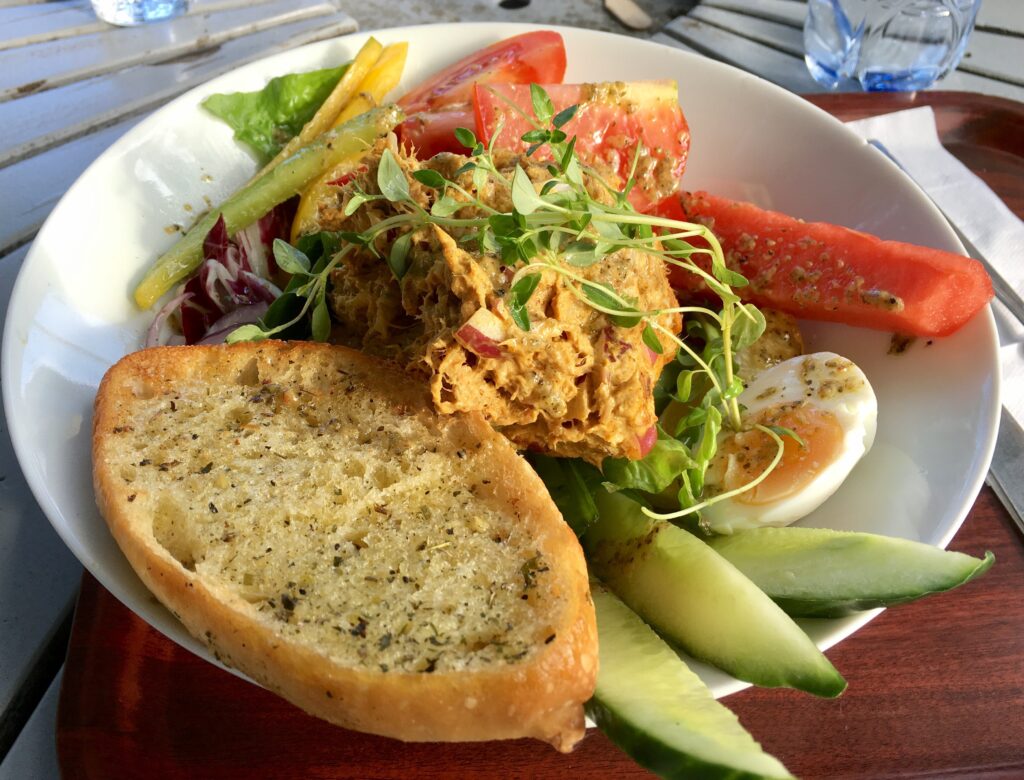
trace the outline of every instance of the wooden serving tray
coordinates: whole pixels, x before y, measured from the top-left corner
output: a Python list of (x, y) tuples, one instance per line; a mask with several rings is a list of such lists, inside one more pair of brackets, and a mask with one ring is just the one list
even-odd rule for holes
[[(343, 730), (308, 716), (284, 701), (205, 662), (150, 628), (86, 574), (83, 579), (63, 680), (57, 726), (58, 757), (65, 779), (107, 780), (111, 778), (290, 778), (649, 777), (596, 730), (569, 756), (531, 740), (469, 744), (409, 744)], [(990, 490), (985, 487), (951, 548), (977, 555), (992, 549), (998, 563), (985, 577), (951, 593), (888, 611), (828, 654), (847, 678), (850, 688), (840, 699), (827, 701), (789, 690), (746, 690), (725, 701), (762, 744), (798, 776), (808, 778), (961, 777), (1014, 778), (1024, 776), (1024, 541)], [(929, 93), (918, 95), (818, 95), (812, 100), (845, 120), (927, 103), (935, 107), (944, 143), (992, 186), (1019, 215), (1024, 211), (1024, 106), (1005, 100), (961, 93)]]

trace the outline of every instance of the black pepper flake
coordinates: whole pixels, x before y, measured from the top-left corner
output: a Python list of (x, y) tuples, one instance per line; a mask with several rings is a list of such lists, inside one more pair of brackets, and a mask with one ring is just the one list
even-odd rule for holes
[(349, 630), (350, 635), (362, 638), (366, 638), (366, 631), (368, 624), (364, 618), (360, 617), (358, 620), (356, 625)]
[(152, 461), (150, 459), (146, 458), (139, 462), (138, 465), (141, 467), (150, 465)]
[(556, 634), (552, 634), (545, 639), (545, 644), (549, 644), (556, 639)]
[(209, 474), (213, 467), (213, 462), (209, 462), (199, 470), (201, 474)]
[(340, 556), (334, 556), (333, 561), (333, 566), (335, 567), (339, 567), (342, 562), (342, 557)]
[(192, 440), (195, 440), (199, 438), (199, 435), (195, 433), (192, 433), (191, 436)]
[(426, 668), (424, 670), (425, 673), (432, 673), (435, 671), (438, 658), (433, 658), (428, 660)]
[(126, 498), (129, 503), (133, 502), (136, 498), (138, 494), (131, 494)]
[(282, 606), (285, 610), (289, 611), (293, 611), (295, 607), (295, 602), (293, 598), (287, 594), (282, 593), (280, 597)]
[(217, 514), (219, 510), (218, 509), (212, 501), (208, 504), (209, 509), (212, 514)]
[(390, 646), (392, 640), (392, 636), (390, 633), (386, 633), (379, 638), (377, 644), (379, 649), (383, 650)]

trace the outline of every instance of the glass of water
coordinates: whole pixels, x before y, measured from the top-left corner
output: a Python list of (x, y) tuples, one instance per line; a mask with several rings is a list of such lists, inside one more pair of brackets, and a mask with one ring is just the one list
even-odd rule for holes
[(162, 21), (184, 13), (187, 9), (187, 0), (91, 0), (92, 7), (98, 18), (108, 23), (120, 26), (133, 26), (150, 22)]
[(867, 91), (907, 91), (925, 89), (958, 65), (963, 54), (982, 0), (810, 0), (804, 28), (805, 61), (812, 76), (817, 82), (830, 89), (860, 88)]

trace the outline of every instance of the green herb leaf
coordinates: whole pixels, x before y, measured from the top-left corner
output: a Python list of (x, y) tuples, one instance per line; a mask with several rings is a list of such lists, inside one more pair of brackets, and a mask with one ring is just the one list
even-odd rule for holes
[(467, 204), (459, 201), (452, 197), (446, 195), (433, 203), (430, 211), (431, 215), (438, 217), (449, 217)]
[(478, 143), (476, 136), (471, 130), (463, 127), (460, 127), (455, 129), (454, 133), (456, 138), (461, 145), (469, 149), (474, 149)]
[(522, 331), (530, 331), (531, 324), (526, 306), (540, 282), (541, 273), (531, 273), (523, 276), (512, 286), (509, 292), (507, 303), (513, 320)]
[(735, 318), (732, 326), (731, 337), (733, 350), (739, 351), (755, 343), (763, 334), (766, 328), (766, 321), (762, 312), (752, 304), (738, 304)]
[(308, 257), (296, 248), (278, 237), (273, 243), (272, 249), (275, 262), (285, 273), (307, 275), (311, 267), (311, 263)]
[(346, 217), (353, 214), (365, 203), (375, 199), (374, 197), (362, 192), (357, 192), (350, 197), (345, 206), (343, 212)]
[(642, 333), (642, 339), (645, 345), (655, 353), (659, 355), (663, 354), (664, 349), (657, 334), (650, 324), (646, 324)]
[(570, 121), (575, 116), (580, 106), (577, 104), (568, 107), (557, 113), (554, 117), (552, 121), (553, 126), (560, 129)]
[(447, 182), (443, 176), (437, 171), (430, 169), (420, 169), (412, 173), (413, 178), (422, 184), (433, 189), (442, 190), (446, 188)]
[(311, 323), (311, 332), (313, 340), (319, 342), (325, 342), (329, 340), (331, 329), (331, 321), (329, 311), (325, 298), (322, 294), (313, 309)]
[(788, 437), (797, 442), (802, 449), (806, 449), (807, 446), (804, 440), (793, 430), (787, 427), (773, 425), (769, 425), (768, 428), (781, 437)]
[(514, 208), (519, 214), (528, 215), (545, 206), (545, 202), (538, 194), (532, 181), (521, 166), (517, 164), (513, 175), (512, 188), (512, 200)]
[(537, 129), (526, 132), (526, 133), (521, 136), (521, 140), (529, 144), (542, 144), (548, 141), (550, 135), (548, 131)]
[(253, 324), (248, 324), (239, 327), (227, 335), (225, 342), (230, 344), (248, 341), (259, 341), (267, 339), (269, 336), (260, 326)]
[(412, 232), (406, 232), (393, 242), (387, 261), (389, 266), (397, 280), (401, 281), (408, 270), (408, 256), (411, 248)]
[(473, 171), (472, 179), (474, 188), (479, 192), (483, 191), (487, 183), (489, 175), (487, 169), (481, 166), (476, 166)]
[(554, 112), (554, 108), (551, 100), (546, 91), (539, 85), (535, 83), (531, 83), (530, 87), (533, 112), (540, 125), (548, 125)]
[(594, 242), (583, 240), (576, 240), (567, 244), (563, 251), (563, 258), (566, 263), (575, 267), (584, 268), (588, 267), (594, 264), (604, 257), (604, 253), (598, 253), (597, 246)]
[(689, 401), (692, 395), (694, 371), (680, 371), (676, 379), (676, 391), (675, 396), (678, 401), (685, 404)]
[(617, 298), (612, 290), (598, 282), (588, 282), (583, 283), (581, 286), (584, 296), (593, 303), (606, 309), (618, 310), (622, 309), (622, 305)]
[(398, 202), (410, 200), (410, 196), (407, 179), (396, 158), (390, 149), (385, 149), (379, 163), (377, 175), (377, 182), (382, 194), (391, 202)]

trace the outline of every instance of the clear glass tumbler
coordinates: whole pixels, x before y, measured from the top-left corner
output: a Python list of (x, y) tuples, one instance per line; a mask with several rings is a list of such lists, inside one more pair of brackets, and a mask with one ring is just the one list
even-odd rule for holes
[(926, 88), (957, 66), (963, 54), (982, 0), (810, 0), (804, 28), (805, 61), (812, 76), (817, 82), (830, 89), (859, 87), (867, 91), (908, 91)]
[(92, 7), (98, 18), (110, 24), (121, 26), (133, 26), (151, 22), (162, 21), (179, 15), (187, 11), (187, 0), (91, 0)]

